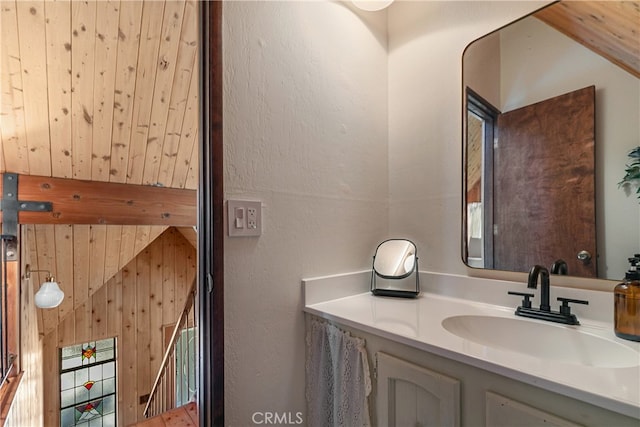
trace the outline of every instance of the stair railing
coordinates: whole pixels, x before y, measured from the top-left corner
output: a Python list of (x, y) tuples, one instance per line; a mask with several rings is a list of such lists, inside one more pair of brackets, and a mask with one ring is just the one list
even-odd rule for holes
[[(197, 334), (189, 334), (188, 327), (197, 328), (196, 319), (197, 314), (196, 303), (196, 281), (195, 279), (186, 299), (185, 305), (177, 321), (163, 358), (152, 389), (143, 413), (146, 419), (187, 403), (194, 397), (197, 386), (197, 355), (199, 350), (197, 339)], [(196, 337), (194, 347), (185, 342), (184, 330), (187, 330), (186, 337), (188, 341), (190, 336)], [(181, 366), (176, 366), (176, 354), (180, 356)], [(191, 369), (195, 370), (195, 375), (190, 375)], [(180, 391), (175, 387), (179, 383)], [(188, 394), (185, 398), (185, 390)]]

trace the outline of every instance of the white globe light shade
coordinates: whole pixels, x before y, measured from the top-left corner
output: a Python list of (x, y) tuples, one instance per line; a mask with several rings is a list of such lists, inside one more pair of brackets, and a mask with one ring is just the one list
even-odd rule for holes
[(42, 285), (38, 291), (35, 295), (35, 303), (37, 307), (42, 308), (52, 308), (56, 307), (61, 304), (64, 298), (64, 293), (59, 287), (57, 282), (53, 281), (45, 281)]

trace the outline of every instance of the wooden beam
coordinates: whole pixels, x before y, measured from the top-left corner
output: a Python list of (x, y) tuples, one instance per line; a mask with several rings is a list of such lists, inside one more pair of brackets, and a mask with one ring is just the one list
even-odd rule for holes
[[(79, 180), (27, 175), (19, 175), (18, 186), (18, 200), (22, 202), (29, 201), (52, 202), (53, 212), (19, 212), (19, 224), (98, 224), (191, 226), (196, 225), (197, 215), (197, 192), (193, 190), (137, 185)], [(0, 196), (2, 192), (2, 174), (0, 174)]]

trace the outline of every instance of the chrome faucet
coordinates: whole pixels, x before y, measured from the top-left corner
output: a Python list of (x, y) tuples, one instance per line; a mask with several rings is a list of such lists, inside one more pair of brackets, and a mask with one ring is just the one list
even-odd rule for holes
[(528, 288), (533, 289), (537, 289), (538, 277), (541, 276), (540, 283), (541, 281), (541, 291), (540, 298), (541, 296), (540, 310), (545, 311), (550, 311), (550, 287), (549, 272), (544, 266), (536, 265), (530, 269), (528, 280)]

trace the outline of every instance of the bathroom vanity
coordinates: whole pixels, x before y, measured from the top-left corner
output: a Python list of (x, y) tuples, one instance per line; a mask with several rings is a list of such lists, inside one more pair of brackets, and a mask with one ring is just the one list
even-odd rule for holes
[(514, 316), (514, 310), (520, 301), (506, 292), (523, 289), (527, 284), (421, 272), (422, 293), (415, 299), (377, 297), (368, 292), (369, 271), (350, 274), (304, 280), (305, 312), (326, 320), (366, 340), (373, 389), (369, 402), (373, 425), (467, 425), (471, 426), (536, 425), (638, 426), (640, 422), (640, 344), (615, 337), (612, 324), (612, 293), (551, 287), (551, 297), (555, 304), (557, 296), (589, 300), (589, 306), (576, 307), (574, 311), (581, 324), (570, 326)]

